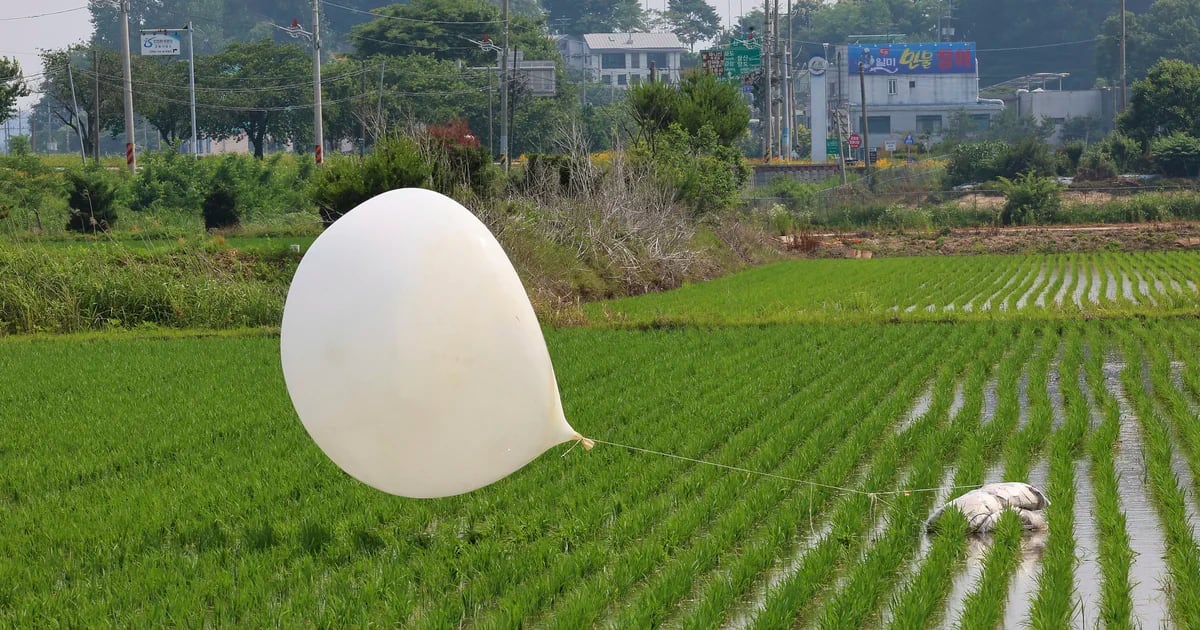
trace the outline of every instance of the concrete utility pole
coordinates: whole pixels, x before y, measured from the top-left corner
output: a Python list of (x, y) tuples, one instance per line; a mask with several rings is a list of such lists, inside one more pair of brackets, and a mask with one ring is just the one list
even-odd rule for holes
[(121, 45), (124, 85), (124, 106), (126, 145), (126, 161), (131, 172), (136, 172), (135, 139), (134, 118), (131, 71), (131, 62), (129, 46), (129, 17), (130, 5), (129, 0), (121, 0)]
[(865, 172), (865, 177), (870, 187), (871, 167), (869, 156), (870, 152), (868, 125), (867, 105), (865, 94), (865, 64), (860, 61), (859, 64), (861, 107), (861, 118)]
[(1121, 17), (1120, 24), (1121, 28), (1120, 45), (1120, 70), (1121, 92), (1121, 102), (1120, 111), (1124, 112), (1127, 106), (1127, 87), (1126, 64), (1126, 0), (1121, 0)]
[(792, 0), (787, 1), (787, 33), (788, 41), (785, 51), (786, 64), (784, 69), (785, 83), (786, 122), (784, 127), (783, 142), (785, 146), (785, 159), (790, 161), (792, 157), (792, 148), (795, 143), (794, 139), (796, 121), (793, 67), (794, 61)]
[(95, 129), (93, 137), (94, 164), (98, 166), (100, 162), (100, 84), (99, 79), (100, 69), (98, 51), (93, 45), (93, 64), (94, 86), (94, 106), (92, 116), (95, 121), (94, 125)]
[(508, 74), (509, 36), (509, 0), (503, 0), (502, 5), (503, 37), (501, 57), (501, 78), (500, 82), (501, 94), (501, 114), (500, 155), (505, 173), (508, 173), (510, 165), (509, 146), (509, 78)]
[(764, 150), (764, 162), (770, 162), (773, 152), (773, 128), (771, 67), (770, 59), (771, 15), (771, 5), (770, 0), (764, 0), (764, 30), (761, 45), (761, 57), (763, 66), (764, 94), (764, 102), (761, 114), (760, 126), (763, 130)]
[(324, 139), (323, 130), (322, 96), (321, 81), (321, 48), (320, 39), (319, 8), (320, 0), (312, 0), (313, 16), (312, 40), (313, 46), (314, 120), (315, 163), (320, 166), (323, 162), (323, 143)]

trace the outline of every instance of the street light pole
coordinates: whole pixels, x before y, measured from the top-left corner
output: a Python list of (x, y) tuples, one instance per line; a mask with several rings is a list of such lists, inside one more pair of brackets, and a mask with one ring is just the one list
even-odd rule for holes
[(134, 116), (132, 93), (131, 62), (129, 46), (129, 15), (130, 5), (129, 0), (121, 0), (121, 47), (123, 67), (124, 91), (124, 106), (126, 145), (126, 161), (131, 172), (136, 172), (135, 141)]

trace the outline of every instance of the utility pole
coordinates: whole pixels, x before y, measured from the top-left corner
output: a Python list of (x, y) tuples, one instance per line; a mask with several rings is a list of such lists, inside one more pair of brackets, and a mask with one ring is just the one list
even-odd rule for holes
[(135, 139), (131, 68), (131, 62), (129, 46), (129, 18), (130, 4), (129, 0), (121, 0), (121, 47), (123, 68), (124, 90), (124, 106), (126, 145), (126, 161), (131, 172), (136, 172)]
[(793, 67), (794, 61), (792, 0), (788, 0), (787, 7), (787, 33), (788, 41), (785, 51), (786, 63), (785, 67), (786, 123), (784, 130), (785, 158), (790, 161), (792, 154), (792, 148), (795, 143), (794, 137), (796, 132), (795, 127), (796, 123)]
[(192, 152), (195, 160), (198, 160), (199, 155), (198, 150), (199, 144), (199, 140), (197, 132), (196, 111), (195, 88), (195, 67), (194, 40), (193, 33), (194, 29), (191, 20), (187, 25), (187, 29), (189, 41), (189, 77), (190, 99), (190, 119), (192, 134)]
[(764, 142), (764, 162), (770, 162), (773, 153), (772, 104), (771, 63), (770, 63), (771, 9), (770, 0), (764, 0), (764, 31), (761, 43), (761, 55), (763, 66), (763, 77), (765, 86), (764, 93), (764, 101), (760, 126), (763, 130)]
[(502, 5), (503, 37), (503, 43), (501, 55), (501, 77), (500, 81), (501, 95), (501, 114), (500, 155), (505, 173), (509, 172), (510, 163), (509, 154), (509, 78), (508, 74), (509, 36), (509, 0), (503, 0)]
[(868, 187), (870, 187), (871, 178), (870, 149), (868, 124), (867, 105), (865, 95), (865, 63), (860, 60), (859, 65), (861, 108), (861, 118), (865, 172)]
[(1126, 0), (1121, 0), (1121, 14), (1120, 25), (1121, 29), (1120, 42), (1120, 70), (1121, 92), (1121, 102), (1120, 111), (1124, 112), (1127, 106), (1127, 87), (1126, 64)]
[(313, 0), (312, 4), (313, 14), (312, 40), (313, 46), (314, 120), (314, 132), (315, 144), (314, 153), (316, 165), (321, 165), (323, 161), (323, 143), (324, 139), (323, 130), (322, 96), (321, 83), (321, 53), (319, 15), (319, 8), (320, 0)]
[(99, 166), (100, 160), (100, 86), (99, 77), (100, 71), (98, 51), (93, 44), (93, 63), (94, 85), (94, 108), (92, 116), (94, 120), (93, 151), (94, 149), (94, 163)]
[(76, 87), (73, 78), (73, 73), (72, 66), (69, 56), (67, 62), (68, 75), (71, 89), (74, 117), (76, 121), (75, 128), (79, 137), (80, 142), (81, 160), (84, 167), (86, 167), (86, 148), (84, 143), (81, 129), (83, 121), (76, 94)]

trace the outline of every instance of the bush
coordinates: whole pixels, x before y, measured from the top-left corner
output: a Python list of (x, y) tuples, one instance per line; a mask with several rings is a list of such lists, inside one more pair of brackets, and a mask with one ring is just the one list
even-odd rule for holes
[(979, 142), (959, 144), (953, 148), (947, 167), (947, 183), (951, 186), (968, 183), (988, 181), (996, 176), (999, 162), (1003, 159), (1007, 153), (1008, 149), (1006, 144), (998, 141)]
[(1032, 173), (1039, 176), (1052, 176), (1056, 174), (1056, 167), (1055, 160), (1047, 144), (1038, 138), (1026, 138), (1013, 145), (1009, 146), (997, 165), (996, 177), (1016, 178), (1026, 173)]
[(637, 157), (637, 161), (653, 170), (662, 182), (672, 190), (676, 201), (683, 203), (695, 218), (735, 206), (741, 190), (749, 179), (750, 171), (739, 151), (718, 143), (717, 135), (707, 126), (701, 128), (697, 136), (692, 136), (675, 124), (659, 134), (654, 151), (649, 151), (643, 144)]
[(446, 195), (458, 197), (466, 189), (477, 197), (487, 199), (498, 193), (503, 181), (503, 173), (492, 161), (490, 152), (480, 145), (479, 137), (472, 132), (465, 120), (455, 117), (445, 124), (429, 126), (424, 139), (430, 152), (433, 182), (434, 189)]
[(789, 210), (795, 212), (811, 209), (816, 200), (817, 192), (817, 186), (805, 183), (794, 178), (783, 175), (779, 175), (772, 178), (767, 185), (760, 190), (760, 195), (777, 201)]
[(1137, 141), (1119, 133), (1112, 133), (1100, 145), (1100, 150), (1112, 160), (1116, 167), (1118, 174), (1141, 171), (1146, 166), (1143, 160), (1141, 147)]
[(409, 187), (427, 187), (430, 183), (431, 167), (423, 158), (419, 147), (412, 139), (394, 135), (377, 143), (373, 152), (361, 159), (350, 156), (334, 156), (310, 181), (308, 193), (317, 206), (323, 223), (327, 227), (339, 218), (363, 202), (379, 194), (395, 189)]
[(1059, 149), (1056, 153), (1055, 158), (1058, 174), (1064, 176), (1072, 176), (1078, 169), (1081, 158), (1086, 149), (1086, 147), (1082, 141), (1075, 141), (1067, 144)]
[(157, 151), (149, 151), (139, 155), (139, 168), (134, 180), (130, 208), (135, 211), (180, 210), (186, 212), (195, 212), (200, 206), (204, 198), (204, 189), (208, 179), (208, 158), (198, 162), (194, 157), (181, 155), (175, 147)]
[(1101, 181), (1115, 179), (1118, 174), (1117, 166), (1114, 160), (1101, 149), (1093, 148), (1085, 152), (1079, 160), (1079, 166), (1075, 174), (1076, 179), (1082, 181)]
[(216, 185), (206, 194), (202, 205), (202, 210), (206, 229), (211, 230), (237, 226), (240, 221), (237, 210), (238, 202), (236, 193), (227, 185)]
[(1001, 225), (1024, 225), (1052, 223), (1061, 203), (1060, 192), (1062, 187), (1052, 179), (1038, 176), (1033, 171), (1029, 171), (1013, 180), (1003, 176), (998, 177), (998, 186), (1006, 200), (999, 217)]
[(91, 167), (81, 170), (66, 171), (66, 178), (70, 213), (66, 229), (86, 233), (109, 230), (117, 221), (116, 203), (120, 190), (120, 181), (116, 176), (99, 167)]
[(1155, 138), (1150, 142), (1150, 158), (1157, 170), (1164, 175), (1171, 177), (1195, 177), (1200, 169), (1200, 139), (1194, 137), (1183, 132), (1175, 132), (1169, 135)]

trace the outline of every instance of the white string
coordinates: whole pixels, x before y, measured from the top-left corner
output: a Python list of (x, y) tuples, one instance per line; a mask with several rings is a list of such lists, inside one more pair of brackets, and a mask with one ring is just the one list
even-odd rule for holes
[[(938, 492), (942, 490), (973, 489), (982, 487), (978, 484), (966, 485), (955, 485), (921, 488), (912, 488), (883, 491), (866, 491), (853, 488), (849, 488), (803, 479), (693, 458), (671, 453), (593, 438), (587, 438), (598, 444), (603, 444), (640, 452), (721, 468), (738, 472), (770, 478), (843, 492), (868, 496), (873, 502), (881, 495), (906, 495), (919, 492)], [(581, 437), (562, 455), (564, 456), (585, 439)]]

